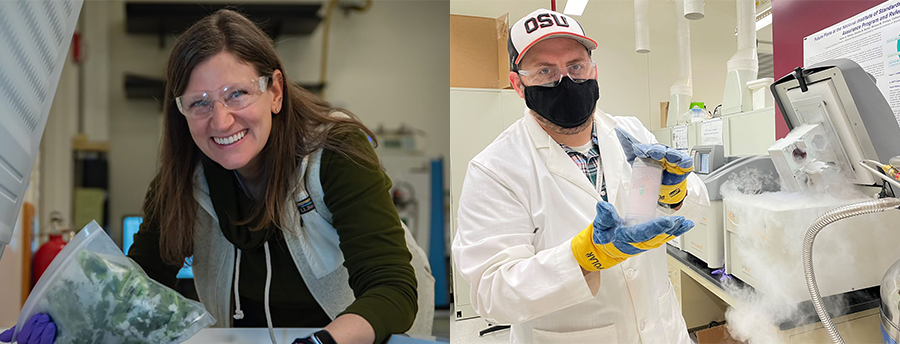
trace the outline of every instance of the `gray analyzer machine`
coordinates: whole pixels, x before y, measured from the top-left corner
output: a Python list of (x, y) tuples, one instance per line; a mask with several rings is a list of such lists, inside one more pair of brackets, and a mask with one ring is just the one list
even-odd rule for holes
[[(816, 64), (808, 68), (799, 68), (772, 84), (770, 89), (791, 133), (771, 146), (769, 152), (781, 178), (783, 188), (788, 191), (818, 190), (820, 186), (838, 177), (857, 185), (882, 186), (882, 180), (859, 166), (860, 161), (867, 159), (887, 163), (891, 158), (900, 154), (900, 127), (893, 111), (877, 86), (875, 79), (856, 63), (847, 59), (837, 59)], [(896, 195), (899, 190), (894, 189), (892, 194)]]
[[(854, 62), (847, 59), (837, 59), (816, 64), (806, 69), (800, 68), (775, 82), (771, 87), (774, 98), (791, 132), (784, 138), (777, 141), (768, 149), (768, 156), (724, 157), (722, 146), (697, 146), (692, 149), (695, 165), (695, 172), (706, 184), (711, 204), (709, 213), (700, 219), (695, 219), (696, 227), (681, 238), (681, 249), (705, 261), (711, 268), (723, 267), (725, 263), (723, 228), (724, 224), (721, 188), (731, 177), (749, 169), (754, 169), (763, 174), (772, 173), (772, 183), (757, 186), (758, 190), (738, 190), (743, 192), (797, 191), (816, 191), (836, 180), (847, 181), (858, 185), (882, 187), (886, 183), (859, 166), (859, 162), (865, 159), (887, 162), (894, 156), (900, 155), (900, 127), (892, 110), (877, 86), (875, 79)], [(888, 185), (883, 191), (888, 195), (898, 195), (899, 190)]]
[[(858, 185), (882, 186), (882, 196), (897, 196), (899, 189), (859, 165), (863, 161), (876, 161), (883, 164), (900, 154), (900, 128), (896, 115), (878, 87), (876, 80), (855, 62), (845, 59), (837, 59), (816, 64), (807, 68), (798, 68), (771, 85), (773, 96), (791, 132), (768, 149), (786, 190), (819, 190), (831, 180), (842, 178)], [(890, 217), (896, 209), (896, 199), (889, 198), (843, 207), (839, 214), (821, 218), (811, 225), (804, 240), (803, 255), (804, 271), (813, 304), (833, 342), (843, 342), (824, 307), (815, 278), (812, 273), (812, 242), (822, 221), (835, 221), (848, 217), (864, 208), (877, 213), (866, 215), (866, 220), (875, 227), (850, 238), (845, 244), (867, 249), (871, 253), (872, 248), (855, 242), (855, 238), (867, 237), (877, 230), (893, 233)], [(897, 254), (897, 249), (889, 246), (887, 250), (873, 252), (873, 256), (881, 259), (869, 260), (854, 269), (855, 280), (850, 286), (857, 290), (875, 284), (880, 271), (886, 271), (881, 280), (881, 333), (885, 343), (896, 343), (900, 338), (900, 295), (900, 259), (884, 269)], [(819, 277), (824, 289), (836, 284), (835, 280)], [(824, 230), (839, 230), (841, 224), (835, 222)], [(831, 289), (830, 294), (842, 291)], [(848, 268), (828, 266), (832, 269)], [(888, 93), (897, 92), (889, 88)]]
[[(737, 156), (724, 157), (724, 145), (709, 145), (705, 146), (696, 146), (691, 149), (691, 155), (694, 161), (694, 172), (705, 183), (710, 201), (710, 206), (706, 215), (694, 220), (696, 226), (681, 237), (681, 249), (705, 262), (709, 268), (721, 268), (725, 265), (724, 236), (724, 219), (721, 189), (726, 182), (735, 177), (740, 176), (742, 172), (753, 170), (763, 176), (768, 175), (772, 177), (761, 179), (754, 192), (773, 192), (779, 190), (777, 175), (774, 164), (769, 156), (761, 155)], [(747, 192), (752, 190), (738, 190), (743, 192)]]

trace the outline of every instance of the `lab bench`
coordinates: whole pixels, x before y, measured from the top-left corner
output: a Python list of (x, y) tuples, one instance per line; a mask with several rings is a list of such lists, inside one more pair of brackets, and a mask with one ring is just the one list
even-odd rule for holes
[[(752, 291), (752, 287), (735, 278), (729, 281), (737, 288), (727, 288), (704, 262), (677, 248), (666, 244), (669, 277), (671, 281), (688, 328), (691, 329), (703, 327), (714, 321), (721, 322), (725, 320), (725, 313), (728, 307), (739, 309), (749, 306), (735, 292)], [(838, 330), (847, 343), (881, 343), (882, 337), (879, 329), (880, 321), (879, 304), (880, 306), (879, 287), (875, 286), (828, 297), (823, 300)], [(830, 339), (827, 332), (819, 320), (811, 303), (807, 300), (798, 304), (799, 314), (795, 319), (771, 326), (777, 329), (777, 333), (783, 343), (799, 344), (804, 343), (829, 343)]]
[[(241, 343), (270, 343), (271, 341), (269, 332), (267, 328), (207, 328), (200, 331), (192, 337), (183, 343), (188, 344), (199, 344), (216, 343), (220, 344)], [(297, 338), (305, 337), (321, 329), (311, 328), (276, 328), (274, 330), (277, 341), (282, 344), (290, 344)], [(449, 343), (449, 340), (435, 337), (424, 337), (410, 336), (402, 335), (392, 335), (387, 342), (387, 344), (438, 344)]]

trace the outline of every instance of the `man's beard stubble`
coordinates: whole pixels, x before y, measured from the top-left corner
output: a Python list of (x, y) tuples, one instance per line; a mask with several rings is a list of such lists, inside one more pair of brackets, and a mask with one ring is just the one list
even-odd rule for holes
[[(593, 123), (593, 111), (592, 112), (592, 116), (584, 123), (576, 127), (569, 128), (565, 128), (555, 124), (551, 122), (542, 116), (537, 113), (533, 110), (529, 109), (529, 111), (534, 118), (547, 130), (557, 134), (566, 135), (571, 135), (579, 133), (591, 127)], [(595, 107), (594, 111), (596, 111)]]

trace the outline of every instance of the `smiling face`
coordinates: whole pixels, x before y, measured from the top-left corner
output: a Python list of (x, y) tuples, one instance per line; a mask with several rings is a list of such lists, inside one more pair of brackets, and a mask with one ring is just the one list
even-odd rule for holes
[(226, 108), (223, 102), (226, 97), (233, 97), (232, 91), (221, 93), (222, 88), (230, 85), (251, 83), (259, 79), (260, 75), (253, 66), (238, 59), (231, 53), (223, 51), (198, 64), (191, 74), (188, 84), (183, 93), (188, 95), (207, 92), (212, 96), (213, 106), (211, 113), (203, 118), (186, 118), (194, 142), (207, 157), (229, 170), (237, 170), (244, 177), (255, 177), (259, 173), (260, 153), (267, 143), (272, 127), (272, 116), (280, 111), (282, 101), (282, 73), (277, 70), (273, 73), (271, 85), (249, 106), (239, 110)]

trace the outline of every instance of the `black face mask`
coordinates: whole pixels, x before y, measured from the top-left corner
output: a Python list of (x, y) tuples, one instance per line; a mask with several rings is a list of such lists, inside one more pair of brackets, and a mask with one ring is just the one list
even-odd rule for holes
[(555, 87), (531, 86), (524, 86), (526, 106), (531, 109), (552, 123), (564, 128), (573, 128), (584, 124), (592, 115), (599, 97), (599, 86), (596, 79), (589, 79), (581, 83), (576, 83), (567, 76)]

